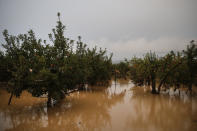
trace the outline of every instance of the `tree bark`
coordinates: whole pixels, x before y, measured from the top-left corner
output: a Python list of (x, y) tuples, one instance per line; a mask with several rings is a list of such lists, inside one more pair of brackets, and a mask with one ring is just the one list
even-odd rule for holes
[(51, 101), (52, 97), (51, 99), (51, 94), (52, 93), (48, 92), (48, 96), (47, 107), (51, 107), (52, 105)]
[(8, 103), (9, 106), (11, 104), (12, 96), (13, 98), (13, 93), (11, 93)]
[(149, 87), (150, 85), (150, 79), (148, 77), (148, 81), (147, 82)]
[(156, 81), (154, 76), (153, 75), (151, 79), (152, 83), (152, 93), (154, 94), (158, 93), (156, 91)]
[(192, 83), (190, 83), (188, 87), (188, 90), (191, 96), (192, 93)]

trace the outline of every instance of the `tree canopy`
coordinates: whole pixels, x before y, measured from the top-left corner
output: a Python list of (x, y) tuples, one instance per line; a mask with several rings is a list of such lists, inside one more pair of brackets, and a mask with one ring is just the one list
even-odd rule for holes
[[(195, 41), (191, 41), (189, 45), (188, 44), (187, 49), (180, 52), (174, 53), (176, 52), (172, 51), (168, 53), (164, 56), (163, 57), (159, 57), (154, 53), (150, 52), (146, 54), (143, 58), (138, 58), (136, 57), (132, 58), (130, 62), (132, 66), (131, 65), (130, 72), (130, 77), (133, 82), (138, 85), (151, 85), (152, 89), (152, 93), (159, 93), (162, 86), (165, 87), (170, 87), (174, 86), (174, 87), (179, 89), (180, 85), (184, 85), (188, 87), (188, 91), (192, 92), (192, 85), (196, 84), (197, 78), (197, 46), (195, 43)], [(156, 85), (158, 85), (157, 88), (157, 92), (156, 89)]]
[(52, 43), (47, 43), (46, 40), (37, 39), (35, 34), (33, 30), (29, 30), (27, 34), (20, 34), (16, 36), (10, 35), (6, 29), (3, 33), (6, 42), (2, 44), (6, 53), (0, 52), (1, 67), (2, 76), (9, 76), (7, 80), (10, 88), (6, 89), (11, 93), (9, 104), (10, 104), (13, 95), (19, 97), (23, 90), (27, 90), (29, 92), (34, 96), (38, 97), (44, 94), (48, 95), (48, 103), (49, 107), (52, 99), (58, 100), (63, 98), (65, 93), (67, 93), (69, 90), (83, 88), (87, 84), (98, 84), (107, 83), (111, 79), (112, 69), (111, 71), (112, 61), (111, 63), (112, 53), (110, 56), (106, 55), (106, 50), (96, 48), (95, 46), (93, 49), (88, 48), (86, 44), (81, 41), (81, 37), (79, 36), (77, 41), (75, 41), (65, 37), (64, 33), (65, 31), (65, 27), (62, 23), (60, 19), (60, 13), (58, 13), (58, 17), (57, 26), (53, 29), (51, 34), (49, 34), (49, 38)]

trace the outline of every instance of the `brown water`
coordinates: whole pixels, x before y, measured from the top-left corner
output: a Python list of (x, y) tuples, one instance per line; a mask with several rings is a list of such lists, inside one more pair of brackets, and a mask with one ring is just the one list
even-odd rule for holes
[(62, 131), (66, 130), (77, 131), (90, 131), (94, 130), (115, 131), (128, 131), (132, 130), (147, 131), (185, 131), (197, 131), (197, 98), (192, 98), (185, 96), (178, 97), (166, 95), (153, 95), (148, 92), (145, 92), (144, 88), (134, 87), (134, 85), (127, 81), (119, 81), (115, 87), (114, 81), (108, 88), (104, 87), (94, 87), (92, 90), (76, 92), (68, 96), (64, 100), (57, 104), (52, 109), (47, 109), (46, 104), (46, 98), (34, 98), (26, 92), (23, 92), (22, 96), (18, 99), (14, 98), (10, 106), (7, 106), (9, 95), (4, 91), (0, 89), (0, 131), (8, 130), (25, 131), (53, 130)]

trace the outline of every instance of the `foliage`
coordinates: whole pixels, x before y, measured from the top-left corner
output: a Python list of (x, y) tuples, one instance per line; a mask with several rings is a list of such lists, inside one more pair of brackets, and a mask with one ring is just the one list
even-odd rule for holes
[(5, 54), (1, 53), (0, 55), (0, 59), (4, 68), (2, 70), (7, 71), (12, 74), (8, 80), (10, 87), (7, 91), (11, 92), (10, 102), (13, 95), (19, 97), (23, 90), (29, 91), (32, 95), (38, 97), (47, 94), (48, 98), (48, 105), (50, 106), (52, 98), (56, 100), (62, 99), (64, 97), (64, 93), (66, 93), (70, 90), (83, 87), (86, 84), (97, 84), (109, 82), (107, 81), (111, 79), (111, 69), (112, 63), (111, 61), (112, 55), (108, 57), (105, 50), (95, 48), (91, 49), (87, 48), (87, 45), (82, 42), (80, 37), (78, 37), (78, 42), (65, 37), (64, 35), (65, 27), (60, 20), (60, 13), (58, 13), (58, 17), (57, 26), (53, 29), (51, 34), (49, 34), (49, 38), (52, 43), (48, 44), (45, 40), (37, 39), (34, 32), (31, 30), (26, 34), (22, 34), (15, 36), (9, 35), (7, 29), (3, 33), (6, 43), (1, 45), (5, 48)]
[(125, 61), (121, 61), (120, 63), (116, 64), (113, 65), (114, 74), (115, 74), (117, 78), (122, 78), (127, 79), (128, 76), (129, 78), (130, 64), (127, 60), (126, 58)]
[[(134, 57), (130, 62), (131, 64), (130, 73), (130, 77), (134, 84), (141, 85), (149, 85), (151, 84), (152, 89), (152, 93), (158, 93), (160, 92), (161, 85), (162, 86), (167, 87), (174, 86), (175, 88), (179, 88), (181, 84), (187, 86), (189, 91), (191, 92), (192, 90), (192, 86), (197, 80), (197, 45), (193, 42), (195, 41), (191, 41), (190, 45), (187, 46), (187, 49), (180, 52), (174, 53), (176, 52), (172, 51), (169, 53), (162, 57), (157, 57), (156, 54), (151, 52), (146, 54), (143, 58), (138, 58)], [(156, 91), (156, 83), (159, 83), (157, 88), (157, 92)]]

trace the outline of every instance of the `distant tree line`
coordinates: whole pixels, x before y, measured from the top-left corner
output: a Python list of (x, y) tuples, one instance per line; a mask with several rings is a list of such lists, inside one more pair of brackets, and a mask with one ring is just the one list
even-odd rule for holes
[(22, 91), (26, 90), (36, 97), (39, 97), (46, 93), (48, 97), (48, 106), (51, 106), (51, 99), (59, 100), (64, 98), (64, 94), (69, 92), (71, 90), (84, 88), (85, 84), (93, 85), (98, 84), (104, 84), (108, 82), (111, 78), (112, 72), (112, 53), (110, 56), (106, 55), (106, 50), (98, 49), (96, 47), (92, 49), (88, 48), (81, 40), (79, 36), (77, 41), (72, 40), (64, 36), (65, 27), (60, 20), (60, 13), (58, 13), (58, 17), (57, 26), (53, 29), (51, 34), (49, 34), (49, 38), (52, 43), (48, 44), (45, 40), (37, 39), (34, 32), (31, 30), (26, 34), (22, 34), (15, 36), (9, 34), (7, 30), (4, 30), (3, 34), (6, 42), (2, 44), (4, 50), (0, 51), (0, 81), (8, 82), (9, 88), (6, 90), (11, 93), (11, 95), (8, 104), (10, 104), (13, 96), (19, 97), (21, 95)]
[(116, 69), (118, 73), (119, 77), (125, 78), (126, 77), (131, 79), (134, 84), (141, 86), (145, 85), (153, 87), (152, 88), (152, 93), (155, 94), (159, 94), (162, 86), (165, 90), (165, 88), (174, 87), (176, 89), (180, 88), (181, 85), (186, 87), (189, 89), (186, 91), (192, 93), (192, 88), (195, 84), (197, 87), (197, 46), (196, 41), (192, 40), (185, 50), (178, 52), (171, 51), (164, 56), (162, 57), (158, 57), (154, 52), (150, 52), (146, 53), (144, 57), (134, 57), (130, 60), (129, 61), (127, 60), (115, 65)]
[(120, 62), (116, 64), (113, 64), (113, 76), (118, 79), (124, 78), (122, 79), (128, 79), (129, 75), (130, 71), (129, 73), (131, 67), (130, 64), (130, 63), (126, 58), (125, 60)]

